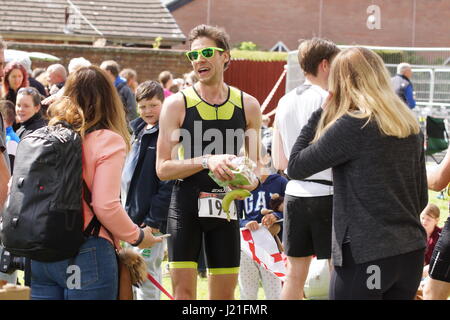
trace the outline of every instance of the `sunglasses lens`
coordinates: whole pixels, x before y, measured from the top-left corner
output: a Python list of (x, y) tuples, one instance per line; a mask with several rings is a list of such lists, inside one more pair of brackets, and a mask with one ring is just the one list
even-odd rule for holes
[(189, 52), (188, 53), (188, 58), (192, 61), (193, 61), (197, 60), (198, 56), (199, 55), (197, 51), (191, 51)]
[(214, 49), (210, 48), (206, 48), (201, 51), (202, 55), (206, 58), (208, 58), (212, 57), (214, 53)]

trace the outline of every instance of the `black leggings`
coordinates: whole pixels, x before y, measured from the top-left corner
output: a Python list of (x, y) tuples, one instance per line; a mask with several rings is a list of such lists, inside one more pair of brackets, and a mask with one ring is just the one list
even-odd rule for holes
[(339, 267), (335, 266), (331, 276), (330, 289), (330, 300), (413, 300), (416, 294), (422, 275), (424, 260), (424, 253), (425, 249), (417, 250), (412, 252), (391, 257), (360, 264), (356, 264), (352, 256), (350, 244), (344, 244), (342, 248), (343, 252), (343, 266)]

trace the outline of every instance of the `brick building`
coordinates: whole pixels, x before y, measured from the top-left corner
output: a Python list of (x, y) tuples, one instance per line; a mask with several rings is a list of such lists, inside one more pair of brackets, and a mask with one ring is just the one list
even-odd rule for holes
[(281, 40), (289, 50), (295, 50), (298, 46), (298, 40), (318, 36), (328, 38), (339, 44), (349, 44), (389, 46), (448, 47), (450, 43), (450, 35), (447, 24), (450, 17), (450, 0), (286, 0), (281, 1), (267, 0), (228, 0), (224, 1), (204, 0), (165, 0), (166, 5), (185, 35), (197, 24), (203, 23), (225, 27), (235, 45), (243, 41), (252, 41), (262, 49), (268, 50)]
[[(173, 73), (175, 77), (180, 77), (185, 73), (192, 71), (191, 65), (184, 55), (184, 51), (176, 50), (160, 50), (144, 48), (112, 47), (94, 47), (87, 45), (81, 45), (47, 44), (16, 42), (9, 42), (7, 48), (32, 52), (42, 52), (54, 55), (61, 59), (60, 63), (66, 66), (72, 58), (83, 57), (87, 59), (92, 63), (99, 65), (103, 60), (114, 60), (118, 62), (122, 68), (134, 68), (137, 72), (139, 82), (152, 79), (157, 81), (160, 71), (169, 70)], [(46, 67), (54, 62), (34, 61), (32, 65), (33, 69), (39, 67)]]

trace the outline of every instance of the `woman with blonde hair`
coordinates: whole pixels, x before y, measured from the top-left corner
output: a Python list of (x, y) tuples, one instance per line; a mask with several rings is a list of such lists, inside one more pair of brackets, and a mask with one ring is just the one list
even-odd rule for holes
[(332, 256), (334, 266), (330, 288), (330, 299), (414, 299), (421, 278), (426, 244), (426, 234), (419, 217), (428, 200), (423, 139), (419, 126), (413, 114), (395, 94), (391, 85), (389, 76), (381, 58), (370, 50), (356, 47), (344, 50), (337, 55), (332, 64), (329, 81), (330, 96), (324, 106), (312, 115), (307, 125), (303, 129), (292, 150), (288, 166), (289, 178), (300, 180), (327, 168), (332, 168), (334, 189), (333, 210)]
[(149, 247), (162, 239), (153, 237), (151, 229), (147, 227), (143, 229), (133, 223), (122, 207), (120, 201), (120, 192), (121, 172), (130, 141), (122, 103), (114, 87), (103, 70), (95, 66), (81, 67), (70, 75), (65, 85), (65, 95), (50, 106), (48, 111), (50, 119), (49, 125), (53, 125), (61, 121), (67, 122), (82, 138), (82, 150), (83, 178), (91, 192), (91, 207), (83, 200), (84, 228), (88, 226), (95, 214), (101, 226), (98, 236), (91, 236), (83, 244), (73, 262), (80, 268), (81, 288), (69, 288), (67, 282), (67, 269), (72, 259), (49, 263), (32, 260), (32, 299), (65, 299), (108, 300), (117, 298), (118, 290), (118, 266), (115, 252), (120, 246), (120, 239), (140, 248)]

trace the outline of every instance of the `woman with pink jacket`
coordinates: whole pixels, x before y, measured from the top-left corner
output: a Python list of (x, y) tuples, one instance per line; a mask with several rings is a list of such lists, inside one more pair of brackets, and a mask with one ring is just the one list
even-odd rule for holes
[[(120, 203), (120, 181), (126, 153), (129, 148), (130, 139), (125, 118), (125, 113), (120, 99), (113, 85), (103, 71), (95, 66), (81, 68), (70, 75), (65, 85), (65, 96), (49, 107), (50, 125), (60, 121), (66, 121), (80, 134), (83, 140), (83, 177), (92, 195), (91, 205), (97, 218), (102, 225), (98, 237), (92, 236), (84, 243), (75, 259), (75, 265), (79, 267), (81, 280), (76, 287), (68, 279), (69, 260), (47, 263), (32, 260), (32, 275), (31, 290), (32, 299), (63, 299), (108, 300), (117, 298), (118, 290), (118, 267), (115, 250), (120, 247), (120, 240), (125, 241), (135, 246), (146, 248), (162, 240), (153, 236), (149, 227), (142, 229), (132, 222)], [(84, 200), (84, 229), (88, 226), (94, 215)]]

